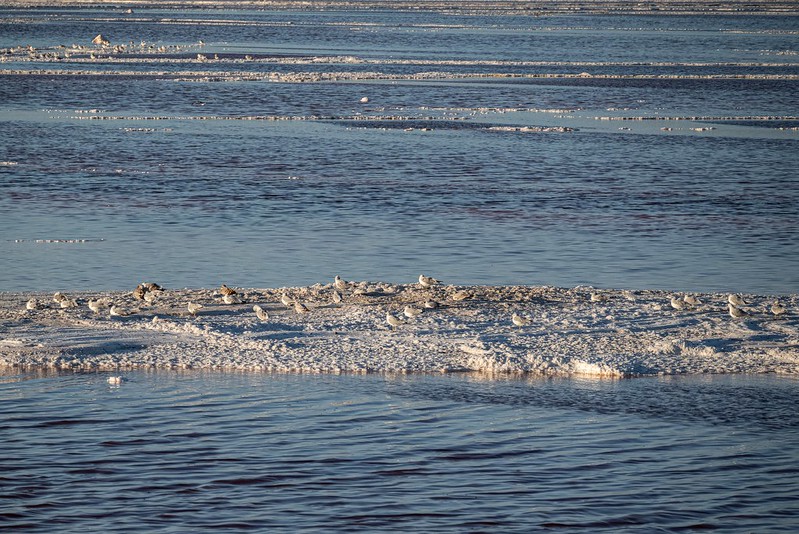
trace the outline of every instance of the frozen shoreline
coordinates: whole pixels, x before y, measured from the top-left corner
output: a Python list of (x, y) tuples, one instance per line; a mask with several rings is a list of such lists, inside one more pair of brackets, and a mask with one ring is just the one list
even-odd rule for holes
[[(217, 289), (186, 289), (158, 292), (153, 303), (137, 300), (130, 291), (66, 293), (78, 307), (61, 308), (49, 293), (0, 293), (0, 367), (88, 370), (163, 369), (204, 369), (327, 373), (350, 372), (464, 372), (625, 377), (665, 374), (721, 373), (799, 373), (799, 294), (779, 297), (787, 312), (777, 318), (769, 310), (774, 296), (744, 295), (749, 316), (735, 320), (727, 313), (727, 294), (695, 294), (703, 303), (682, 311), (671, 308), (672, 292), (658, 290), (636, 291), (520, 286), (437, 286), (426, 290), (418, 284), (401, 285), (376, 282), (350, 283), (341, 303), (333, 303), (333, 284), (295, 288), (239, 289), (239, 303), (225, 304)], [(426, 309), (414, 319), (402, 316), (406, 304), (421, 309), (425, 301), (433, 299), (441, 304), (437, 309)], [(298, 313), (279, 302), (282, 294), (309, 307), (309, 313)], [(388, 311), (406, 322), (394, 329), (385, 322)], [(257, 303), (271, 316), (265, 321), (258, 320), (252, 308)], [(511, 319), (514, 312), (531, 321), (527, 326), (515, 326)], [(89, 310), (87, 302), (105, 298), (100, 313)], [(187, 310), (188, 301), (205, 306), (193, 317)], [(38, 303), (37, 309), (26, 310), (26, 302), (33, 297)], [(112, 302), (125, 316), (110, 316)]]

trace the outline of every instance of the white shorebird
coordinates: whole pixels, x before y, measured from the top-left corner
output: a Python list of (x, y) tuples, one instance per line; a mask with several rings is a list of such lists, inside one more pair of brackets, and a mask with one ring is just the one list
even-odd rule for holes
[(775, 316), (779, 316), (785, 314), (786, 312), (786, 308), (778, 301), (776, 301), (771, 305), (770, 310)]
[(282, 304), (286, 306), (287, 308), (291, 308), (294, 304), (292, 300), (284, 293), (281, 296), (280, 300)]
[(110, 315), (113, 316), (125, 316), (129, 315), (129, 312), (115, 305), (112, 305), (110, 309)]
[(743, 310), (732, 303), (728, 303), (729, 313), (732, 318), (741, 318), (749, 315), (749, 313)]
[(670, 301), (671, 306), (676, 310), (682, 310), (686, 308), (687, 304), (678, 296), (673, 296)]
[(348, 288), (348, 283), (345, 281), (341, 279), (339, 275), (336, 275), (334, 279), (334, 286), (337, 290), (342, 291), (346, 291)]
[(703, 303), (700, 299), (693, 295), (686, 295), (683, 297), (683, 301), (690, 306), (697, 306)]
[(236, 290), (225, 285), (226, 284), (221, 284), (219, 291), (223, 296), (228, 296), (238, 294)]
[(590, 298), (591, 302), (601, 302), (606, 300), (605, 296), (599, 293), (595, 292), (591, 293)]
[(60, 307), (63, 308), (70, 308), (77, 307), (78, 305), (76, 300), (67, 298), (65, 297), (64, 299), (60, 301)]
[(386, 322), (393, 328), (395, 328), (405, 323), (404, 322), (404, 321), (389, 312), (386, 312)]
[(622, 290), (622, 295), (629, 301), (635, 302), (636, 300), (636, 296), (632, 291), (628, 290)]
[(92, 300), (90, 299), (87, 304), (89, 308), (92, 312), (97, 313), (101, 312), (105, 306), (104, 301), (100, 299), (96, 300)]
[(342, 302), (343, 298), (341, 293), (338, 291), (334, 289), (332, 293), (332, 298), (333, 302), (337, 304)]
[(36, 310), (38, 307), (38, 301), (34, 298), (30, 298), (26, 303), (26, 309), (29, 310)]
[(253, 310), (260, 321), (265, 322), (269, 320), (269, 316), (267, 312), (260, 306), (256, 303), (253, 307)]
[(436, 301), (431, 299), (424, 302), (423, 307), (429, 309), (434, 309), (439, 307), (439, 303)]
[(300, 314), (304, 314), (309, 312), (310, 311), (306, 305), (298, 301), (294, 303), (294, 309), (296, 313)]
[(238, 295), (234, 293), (235, 294), (227, 294), (223, 295), (223, 302), (226, 304), (240, 304), (241, 300), (238, 296)]
[(53, 300), (57, 303), (61, 303), (62, 301), (67, 299), (67, 298), (64, 294), (60, 292), (56, 292), (53, 296)]
[(514, 313), (511, 318), (514, 325), (521, 327), (530, 324), (530, 319), (518, 315), (518, 314)]
[(414, 318), (421, 314), (423, 311), (422, 309), (413, 307), (409, 305), (404, 308), (403, 312), (406, 317), (410, 318)]
[(148, 292), (144, 294), (144, 301), (150, 304), (154, 303), (159, 293), (160, 292), (154, 291), (148, 291)]
[(120, 385), (122, 381), (122, 377), (120, 376), (109, 376), (107, 380), (108, 384), (113, 385)]
[(741, 296), (736, 294), (730, 294), (728, 297), (728, 303), (738, 307), (742, 306), (747, 304)]
[(422, 288), (429, 288), (434, 286), (440, 283), (440, 281), (434, 278), (425, 276), (424, 274), (420, 274), (418, 279), (420, 284)]
[(196, 316), (198, 311), (203, 308), (203, 305), (202, 305), (198, 303), (189, 302), (187, 306), (187, 310), (191, 315)]

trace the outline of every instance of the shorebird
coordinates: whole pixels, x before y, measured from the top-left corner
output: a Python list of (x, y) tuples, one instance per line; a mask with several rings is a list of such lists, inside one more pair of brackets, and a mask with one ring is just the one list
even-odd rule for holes
[(424, 302), (423, 307), (429, 309), (433, 309), (437, 308), (440, 304), (436, 301), (431, 299)]
[(110, 309), (110, 315), (113, 316), (126, 316), (130, 314), (125, 310), (115, 305), (112, 305)]
[(120, 385), (122, 381), (122, 377), (120, 376), (109, 376), (107, 380), (108, 384), (113, 385)]
[(154, 303), (158, 295), (158, 292), (154, 291), (149, 291), (144, 294), (144, 301), (150, 304)]
[(66, 299), (67, 298), (64, 294), (60, 292), (56, 292), (53, 296), (53, 298), (54, 302), (59, 303)]
[(730, 294), (728, 297), (728, 303), (733, 305), (736, 306), (742, 306), (747, 304), (741, 296), (736, 294)]
[(404, 321), (389, 312), (386, 312), (386, 320), (389, 325), (393, 328), (395, 328), (405, 323), (404, 322)]
[(77, 307), (77, 301), (73, 299), (70, 299), (65, 297), (64, 299), (60, 301), (60, 307), (63, 308), (70, 308)]
[(339, 275), (336, 275), (334, 279), (334, 286), (337, 290), (342, 291), (346, 291), (348, 288), (348, 283), (345, 281), (341, 279)]
[(779, 301), (775, 301), (771, 306), (770, 311), (776, 316), (782, 315), (786, 313), (786, 309)]
[(27, 301), (26, 305), (26, 309), (29, 310), (36, 310), (38, 307), (38, 301), (34, 298), (32, 298)]
[(673, 296), (670, 301), (671, 306), (676, 310), (683, 310), (688, 305), (678, 296)]
[(198, 303), (189, 302), (187, 306), (188, 311), (191, 315), (196, 316), (198, 311), (203, 308), (203, 305), (202, 305)]
[(636, 297), (635, 295), (632, 291), (628, 290), (622, 290), (622, 295), (629, 301), (635, 302), (636, 301)]
[(223, 302), (226, 304), (237, 304), (241, 303), (241, 301), (237, 294), (227, 294), (223, 295)]
[(269, 316), (267, 312), (260, 306), (256, 303), (253, 307), (253, 310), (260, 321), (265, 322), (269, 320)]
[(237, 291), (236, 290), (229, 287), (224, 284), (222, 284), (219, 291), (223, 296), (237, 295)]
[(521, 327), (530, 324), (530, 319), (522, 317), (515, 313), (514, 313), (511, 318), (514, 325)]
[(463, 290), (465, 291), (459, 291), (451, 295), (451, 299), (456, 302), (462, 301), (467, 299), (471, 297), (472, 296), (470, 292)]
[(134, 290), (132, 294), (137, 300), (144, 300), (146, 295), (147, 291), (142, 284), (139, 284)]
[(152, 282), (145, 282), (141, 284), (143, 288), (150, 292), (162, 291), (163, 289), (161, 286), (156, 283)]
[(289, 308), (293, 307), (293, 301), (290, 299), (288, 297), (285, 293), (283, 293), (280, 300), (282, 304)]
[(409, 305), (404, 308), (403, 312), (406, 317), (410, 318), (414, 318), (421, 314), (423, 310)]
[(749, 313), (739, 308), (735, 305), (731, 303), (728, 303), (729, 313), (732, 318), (741, 318), (749, 315)]
[(703, 303), (702, 302), (699, 298), (698, 298), (692, 295), (686, 295), (683, 297), (683, 301), (690, 306), (697, 306)]
[(90, 299), (87, 304), (89, 308), (92, 312), (97, 313), (101, 312), (104, 307), (105, 307), (105, 303), (101, 300), (100, 299), (96, 300), (92, 300)]
[(418, 279), (420, 284), (422, 288), (429, 288), (434, 286), (440, 283), (437, 279), (430, 277), (425, 276), (424, 274), (420, 274)]
[(605, 296), (599, 293), (594, 292), (590, 294), (590, 298), (591, 302), (600, 302), (606, 300)]
[(342, 302), (343, 298), (340, 292), (334, 289), (332, 293), (332, 298), (333, 302), (337, 304)]
[(307, 313), (310, 311), (307, 307), (307, 306), (302, 303), (298, 301), (294, 303), (294, 309), (296, 313), (301, 314)]

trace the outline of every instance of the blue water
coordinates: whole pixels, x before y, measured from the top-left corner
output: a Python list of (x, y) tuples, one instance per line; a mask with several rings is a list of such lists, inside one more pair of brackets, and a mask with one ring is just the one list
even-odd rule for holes
[(327, 376), (207, 373), (129, 372), (120, 387), (109, 386), (104, 374), (9, 374), (0, 381), (0, 496), (0, 526), (16, 531), (46, 532), (125, 531), (192, 531), (209, 528), (282, 532), (346, 530), (463, 532), (467, 531), (660, 532), (711, 530), (726, 532), (794, 532), (799, 528), (798, 383), (790, 378), (713, 376), (612, 381), (492, 379), (462, 376)]
[[(136, 11), (86, 9), (0, 10), (0, 47), (86, 44), (101, 31), (114, 43), (146, 42), (187, 48), (142, 56), (155, 60), (218, 54), (221, 58), (293, 58), (353, 56), (373, 63), (149, 63), (29, 61), (21, 58), (0, 65), (0, 173), (0, 290), (126, 289), (147, 278), (169, 287), (302, 285), (327, 280), (338, 272), (349, 279), (412, 281), (423, 271), (453, 283), (578, 285), (787, 293), (799, 287), (799, 179), (798, 88), (794, 17), (589, 16), (531, 17), (398, 12)], [(282, 73), (380, 72), (405, 76), (426, 71), (478, 74), (605, 74), (624, 78), (499, 78), (289, 83), (182, 80), (175, 71)], [(569, 126), (572, 133), (523, 133), (486, 130), (492, 126)], [(703, 117), (708, 121), (599, 121), (596, 116)], [(76, 71), (74, 76), (10, 74), (13, 69)], [(718, 75), (767, 75), (774, 79), (696, 79)], [(293, 120), (235, 120), (244, 117), (288, 118)], [(77, 71), (116, 72), (101, 77)], [(701, 134), (689, 130), (696, 127), (715, 127)]]

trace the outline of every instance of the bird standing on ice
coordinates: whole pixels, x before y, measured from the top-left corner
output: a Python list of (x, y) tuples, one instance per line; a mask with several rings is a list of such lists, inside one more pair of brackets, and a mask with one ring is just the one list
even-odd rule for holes
[(521, 327), (530, 324), (530, 319), (522, 317), (515, 313), (514, 313), (511, 318), (514, 325)]
[(434, 286), (440, 283), (440, 281), (434, 278), (425, 276), (424, 274), (420, 274), (418, 279), (420, 284), (422, 288), (429, 288)]
[(401, 319), (389, 312), (386, 312), (386, 322), (393, 328), (395, 328), (405, 323)]

